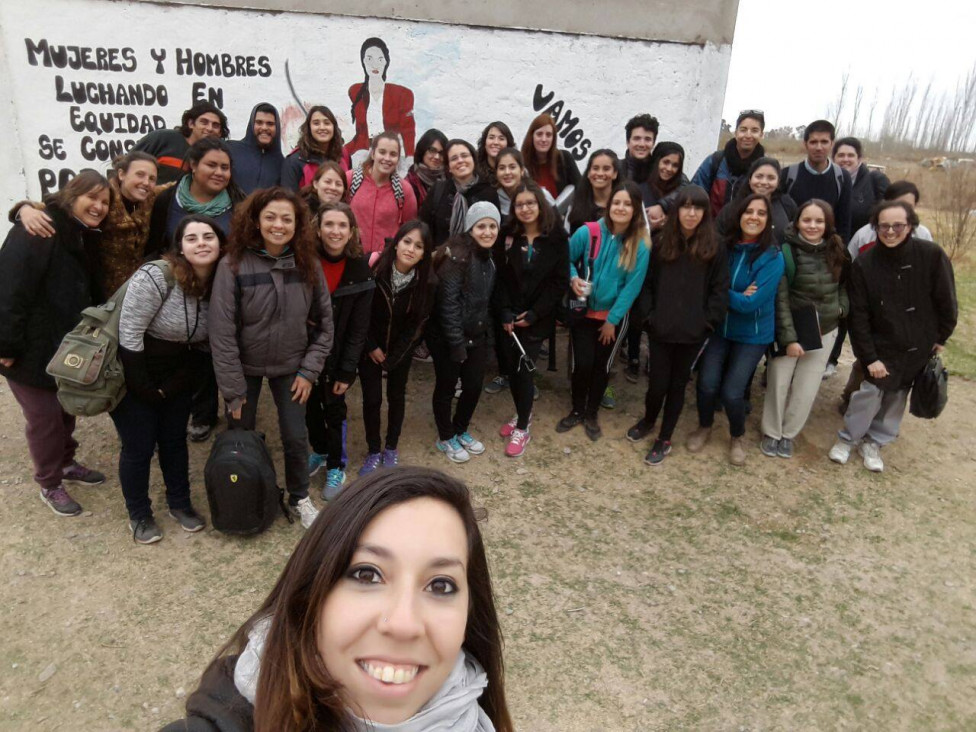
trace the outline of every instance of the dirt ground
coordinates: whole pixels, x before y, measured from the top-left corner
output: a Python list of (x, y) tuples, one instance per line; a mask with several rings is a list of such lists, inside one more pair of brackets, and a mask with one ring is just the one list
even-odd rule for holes
[[(559, 436), (552, 427), (568, 406), (563, 375), (545, 373), (529, 453), (521, 460), (505, 459), (496, 429), (512, 412), (508, 393), (483, 397), (472, 430), (485, 437), (490, 450), (463, 467), (449, 464), (433, 448), (430, 365), (416, 363), (402, 454), (406, 460), (440, 467), (466, 480), (489, 515), (485, 530), (506, 642), (508, 696), (519, 730), (974, 729), (976, 725), (976, 438), (972, 430), (976, 385), (956, 378), (945, 415), (933, 423), (907, 418), (896, 448), (886, 450), (887, 470), (879, 475), (867, 473), (857, 460), (841, 468), (825, 458), (839, 420), (835, 405), (848, 368), (827, 382), (792, 461), (764, 458), (756, 448), (742, 470), (727, 465), (723, 418), (715, 440), (697, 457), (678, 446), (662, 468), (646, 468), (641, 460), (648, 445), (633, 445), (622, 436), (637, 417), (643, 388), (616, 377), (619, 407), (602, 415), (604, 439), (591, 444), (579, 430)], [(184, 700), (214, 651), (262, 600), (302, 531), (280, 519), (269, 532), (247, 541), (214, 533), (185, 534), (159, 509), (165, 541), (152, 546), (133, 545), (114, 468), (118, 442), (107, 416), (83, 421), (78, 428), (82, 459), (112, 476), (106, 485), (74, 492), (87, 511), (79, 518), (56, 518), (37, 498), (17, 407), (4, 383), (0, 389), (1, 527), (0, 730), (149, 730), (180, 716)], [(364, 451), (357, 393), (350, 398), (350, 454), (356, 469)], [(192, 445), (195, 505), (207, 510), (200, 476), (209, 445)], [(693, 427), (693, 397), (690, 393), (675, 444)], [(266, 402), (261, 411), (279, 466), (281, 455)], [(154, 468), (153, 496), (158, 508), (163, 499), (160, 477)], [(755, 413), (748, 432), (759, 443)]]

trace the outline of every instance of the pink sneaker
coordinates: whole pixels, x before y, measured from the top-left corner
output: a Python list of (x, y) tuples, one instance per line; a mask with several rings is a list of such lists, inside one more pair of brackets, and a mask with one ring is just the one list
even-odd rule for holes
[[(499, 432), (500, 436), (504, 438), (509, 438), (514, 430), (516, 429), (518, 419), (517, 415), (500, 427)], [(531, 427), (532, 419), (532, 415), (530, 415), (528, 427)]]
[(514, 428), (511, 432), (510, 439), (505, 449), (505, 453), (507, 457), (516, 458), (520, 457), (524, 454), (526, 447), (531, 440), (531, 436), (528, 430), (521, 430)]

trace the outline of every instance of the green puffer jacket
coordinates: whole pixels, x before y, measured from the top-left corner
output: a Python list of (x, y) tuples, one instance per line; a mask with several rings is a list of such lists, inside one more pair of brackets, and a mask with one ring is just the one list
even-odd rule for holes
[[(783, 248), (790, 247), (795, 268), (792, 284), (788, 280), (789, 266), (781, 279), (776, 298), (776, 339), (781, 348), (798, 341), (790, 307), (813, 302), (817, 308), (822, 334), (829, 333), (837, 327), (839, 319), (846, 316), (849, 311), (849, 304), (846, 286), (849, 270), (849, 263), (846, 258), (839, 282), (835, 280), (828, 264), (825, 245), (812, 245), (797, 234), (791, 227), (786, 233)], [(784, 250), (784, 258), (788, 259), (788, 255)]]

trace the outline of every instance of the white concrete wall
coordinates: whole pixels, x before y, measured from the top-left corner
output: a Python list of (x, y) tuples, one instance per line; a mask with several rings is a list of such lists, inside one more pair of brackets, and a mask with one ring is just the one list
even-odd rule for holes
[[(692, 170), (714, 145), (723, 102), (730, 52), (728, 45), (666, 43), (380, 19), (92, 0), (33, 0), (29, 3), (0, 3), (0, 108), (14, 112), (5, 129), (16, 141), (2, 146), (0, 202), (6, 203), (57, 185), (58, 178), (85, 167), (108, 168), (109, 145), (124, 149), (155, 125), (175, 126), (194, 95), (214, 95), (229, 117), (232, 138), (242, 137), (250, 108), (258, 101), (270, 101), (282, 111), (289, 146), (304, 115), (286, 79), (286, 66), (301, 103), (325, 103), (337, 114), (346, 140), (353, 138), (348, 88), (364, 79), (358, 52), (364, 39), (375, 35), (387, 42), (391, 57), (387, 81), (413, 90), (417, 136), (431, 126), (475, 142), (484, 124), (496, 118), (506, 121), (520, 139), (537, 110), (536, 91), (552, 98), (542, 109), (562, 100), (559, 120), (569, 115), (579, 120), (560, 144), (583, 160), (587, 152), (605, 146), (624, 152), (623, 124), (634, 113), (648, 111), (662, 120), (661, 139), (674, 139), (685, 145)], [(57, 87), (69, 89), (72, 82), (150, 86), (159, 99), (143, 106), (69, 102)], [(179, 67), (176, 57), (187, 49), (195, 53), (249, 57), (255, 75), (209, 75)], [(124, 113), (124, 131), (85, 130), (85, 117)], [(69, 60), (90, 54), (83, 68), (57, 68), (57, 59), (37, 50), (45, 40), (49, 48), (66, 46)], [(116, 70), (89, 68), (117, 53)]]

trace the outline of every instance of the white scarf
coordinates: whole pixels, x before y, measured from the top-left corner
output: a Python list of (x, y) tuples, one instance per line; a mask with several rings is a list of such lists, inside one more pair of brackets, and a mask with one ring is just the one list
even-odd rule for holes
[[(414, 715), (404, 722), (388, 725), (367, 721), (354, 716), (349, 717), (354, 732), (494, 732), (494, 726), (477, 701), (488, 684), (487, 675), (476, 659), (462, 649), (452, 670), (441, 689)], [(253, 705), (255, 700), (260, 667), (267, 635), (270, 629), (271, 617), (265, 617), (255, 623), (248, 635), (249, 640), (246, 647), (237, 660), (234, 673), (234, 679), (237, 690)]]

